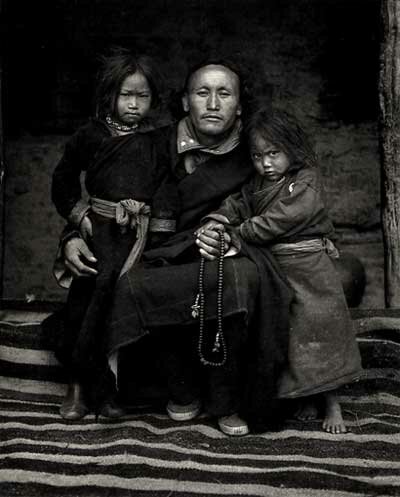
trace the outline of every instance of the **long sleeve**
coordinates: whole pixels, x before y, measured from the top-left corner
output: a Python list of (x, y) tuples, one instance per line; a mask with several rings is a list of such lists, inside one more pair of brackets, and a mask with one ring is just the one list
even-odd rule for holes
[(81, 218), (87, 208), (85, 203), (82, 200), (81, 181), (80, 179), (82, 171), (86, 170), (89, 162), (93, 156), (101, 138), (101, 134), (93, 128), (90, 124), (79, 129), (69, 140), (66, 144), (63, 156), (55, 168), (52, 179), (51, 196), (53, 202), (59, 214), (66, 219), (76, 225), (78, 225)]
[(262, 211), (242, 222), (239, 228), (239, 232), (243, 239), (253, 244), (267, 244), (279, 239), (289, 239), (301, 235), (314, 236), (326, 234), (332, 231), (332, 226), (327, 215), (319, 185), (312, 173), (308, 173), (301, 177), (301, 171), (299, 177), (289, 184), (274, 202), (268, 203)]
[(243, 195), (243, 190), (242, 192), (238, 192), (227, 197), (222, 203), (219, 209), (213, 212), (206, 216), (203, 220), (213, 219), (220, 222), (224, 224), (228, 224), (232, 226), (238, 226), (244, 219), (248, 218), (251, 214), (251, 210)]

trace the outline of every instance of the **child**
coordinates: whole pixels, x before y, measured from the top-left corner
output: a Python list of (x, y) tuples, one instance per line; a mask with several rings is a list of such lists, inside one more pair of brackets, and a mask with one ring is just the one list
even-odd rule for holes
[[(240, 194), (228, 197), (219, 210), (208, 217), (223, 223), (232, 234), (248, 243), (263, 246), (268, 246), (286, 275), (289, 283), (294, 291), (294, 299), (290, 308), (288, 366), (280, 377), (278, 393), (281, 398), (307, 397), (324, 392), (325, 404), (324, 430), (333, 433), (345, 433), (346, 429), (337, 399), (331, 392), (340, 385), (357, 379), (361, 372), (360, 356), (340, 279), (329, 256), (337, 256), (337, 252), (329, 238), (333, 233), (333, 226), (329, 219), (323, 197), (323, 187), (314, 152), (306, 135), (293, 116), (282, 111), (263, 108), (252, 116), (247, 126), (251, 157), (256, 173)], [(317, 416), (314, 408), (309, 407), (298, 415), (302, 420)]]
[[(77, 131), (66, 145), (64, 155), (53, 173), (52, 198), (59, 213), (75, 227), (90, 246), (95, 258), (88, 259), (97, 273), (96, 278), (76, 278), (72, 282), (63, 316), (57, 347), (58, 356), (68, 369), (70, 380), (68, 392), (59, 413), (66, 419), (80, 419), (88, 412), (89, 403), (103, 415), (113, 417), (121, 415), (123, 411), (114, 403), (115, 379), (108, 367), (104, 349), (104, 326), (113, 288), (119, 274), (140, 257), (146, 241), (149, 218), (151, 213), (150, 232), (173, 233), (177, 205), (175, 187), (169, 176), (168, 146), (162, 130), (151, 130), (148, 114), (160, 101), (159, 81), (152, 60), (145, 56), (135, 57), (130, 51), (120, 48), (103, 59), (96, 92), (96, 117)], [(90, 198), (88, 203), (81, 198), (80, 175), (86, 170), (85, 185)]]

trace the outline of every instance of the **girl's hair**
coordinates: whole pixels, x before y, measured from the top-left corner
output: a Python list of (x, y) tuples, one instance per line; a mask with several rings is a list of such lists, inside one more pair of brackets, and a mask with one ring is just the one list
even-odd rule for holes
[(115, 115), (116, 104), (121, 87), (125, 79), (129, 76), (137, 72), (142, 73), (148, 81), (152, 94), (151, 107), (157, 107), (161, 102), (162, 86), (162, 79), (160, 74), (153, 59), (146, 55), (137, 55), (128, 49), (120, 47), (115, 47), (110, 50), (110, 54), (101, 56), (100, 61), (101, 66), (98, 74), (95, 95), (95, 112), (96, 116), (103, 118), (109, 115)]
[(289, 158), (291, 164), (290, 169), (299, 169), (305, 167), (317, 167), (317, 161), (316, 154), (308, 136), (303, 129), (294, 115), (288, 113), (280, 109), (274, 108), (268, 106), (261, 108), (252, 115), (248, 120), (246, 124), (245, 129), (248, 139), (252, 139), (256, 134), (282, 150)]

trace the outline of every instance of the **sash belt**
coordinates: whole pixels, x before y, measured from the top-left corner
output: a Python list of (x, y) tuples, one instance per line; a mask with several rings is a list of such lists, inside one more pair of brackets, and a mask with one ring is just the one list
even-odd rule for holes
[(113, 202), (101, 199), (92, 196), (90, 200), (91, 210), (95, 213), (109, 219), (114, 219), (124, 232), (128, 227), (137, 231), (136, 235), (137, 239), (128, 256), (120, 272), (119, 277), (126, 273), (140, 258), (143, 252), (147, 239), (151, 209), (144, 202), (140, 202), (133, 199), (125, 199), (118, 202)]
[(339, 258), (339, 253), (337, 249), (333, 243), (329, 238), (324, 237), (324, 238), (305, 240), (297, 242), (291, 243), (279, 243), (271, 246), (271, 253), (279, 255), (290, 255), (292, 254), (308, 252), (308, 253), (313, 252), (325, 251), (331, 258)]

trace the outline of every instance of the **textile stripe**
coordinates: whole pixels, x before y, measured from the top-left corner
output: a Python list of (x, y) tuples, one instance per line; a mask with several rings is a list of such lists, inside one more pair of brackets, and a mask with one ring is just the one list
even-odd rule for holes
[(2, 372), (0, 378), (0, 494), (9, 497), (136, 497), (259, 497), (354, 497), (370, 495), (400, 496), (400, 400), (399, 383), (384, 376), (379, 380), (366, 379), (339, 391), (339, 398), (350, 434), (332, 435), (321, 431), (321, 420), (304, 423), (289, 419), (282, 431), (235, 438), (226, 436), (218, 429), (216, 420), (204, 414), (191, 422), (179, 423), (170, 420), (163, 410), (133, 411), (123, 419), (113, 420), (91, 414), (77, 422), (65, 422), (59, 415), (60, 396), (66, 392), (61, 370), (50, 350), (49, 340), (40, 333), (40, 327), (35, 322), (18, 327), (10, 323), (0, 323), (0, 365)]
[[(146, 413), (130, 415), (127, 419), (115, 421), (100, 418), (97, 423), (91, 415), (76, 423), (65, 423), (57, 413), (57, 402), (34, 402), (8, 397), (0, 400), (0, 491), (9, 496), (9, 484), (13, 483), (16, 495), (54, 495), (55, 488), (70, 489), (74, 496), (106, 495), (107, 490), (122, 496), (127, 489), (144, 495), (156, 492), (173, 492), (179, 496), (202, 495), (256, 496), (261, 495), (316, 495), (324, 487), (324, 495), (359, 495), (366, 494), (395, 495), (400, 489), (400, 453), (397, 449), (400, 442), (400, 416), (386, 413), (386, 407), (398, 410), (400, 399), (390, 392), (381, 392), (378, 396), (380, 402), (372, 402), (369, 396), (342, 395), (341, 400), (344, 406), (357, 415), (357, 419), (347, 417), (353, 432), (345, 435), (330, 435), (320, 430), (319, 422), (303, 424), (292, 422), (281, 432), (252, 435), (237, 439), (224, 436), (217, 428), (214, 420), (204, 416), (190, 423), (177, 424), (163, 414)], [(382, 409), (377, 417), (368, 411), (377, 405)], [(27, 493), (28, 484), (32, 494)]]

